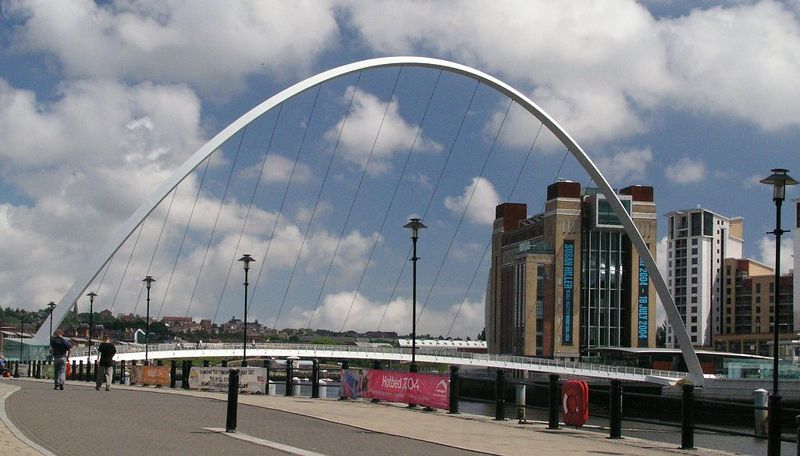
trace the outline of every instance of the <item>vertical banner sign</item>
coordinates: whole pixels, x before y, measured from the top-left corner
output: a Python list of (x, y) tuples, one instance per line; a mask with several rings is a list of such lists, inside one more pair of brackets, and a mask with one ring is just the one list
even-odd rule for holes
[(648, 327), (649, 305), (649, 275), (642, 259), (639, 260), (638, 291), (638, 307), (637, 311), (638, 343), (639, 347), (648, 347)]
[(563, 248), (563, 282), (562, 280), (563, 295), (562, 344), (567, 345), (572, 345), (573, 341), (573, 323), (572, 319), (573, 309), (574, 262), (574, 241), (564, 241)]

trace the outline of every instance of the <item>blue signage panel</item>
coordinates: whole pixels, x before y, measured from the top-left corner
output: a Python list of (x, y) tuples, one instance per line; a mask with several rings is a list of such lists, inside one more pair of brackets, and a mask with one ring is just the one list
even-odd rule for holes
[(639, 262), (638, 308), (637, 314), (638, 330), (638, 347), (648, 347), (648, 328), (649, 306), (649, 274), (641, 258)]
[(573, 345), (573, 322), (572, 318), (573, 310), (574, 268), (574, 241), (564, 241), (563, 248), (563, 310), (562, 345)]

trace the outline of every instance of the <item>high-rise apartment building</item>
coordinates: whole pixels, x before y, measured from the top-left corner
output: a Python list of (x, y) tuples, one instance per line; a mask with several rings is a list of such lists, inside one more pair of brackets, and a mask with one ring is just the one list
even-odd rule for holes
[[(592, 349), (604, 347), (654, 347), (655, 292), (649, 283), (649, 276), (618, 219), (603, 195), (591, 188), (582, 192), (579, 183), (563, 181), (548, 186), (544, 213), (528, 217), (526, 204), (506, 203), (497, 206), (492, 239), (492, 258), (487, 295), (486, 331), (488, 352), (573, 359), (592, 353)], [(656, 214), (652, 187), (632, 186), (619, 191), (620, 198), (653, 253), (656, 245)]]
[[(671, 212), (665, 215), (668, 219), (667, 272), (667, 282), (679, 312), (685, 324), (693, 345), (707, 347), (713, 344), (713, 335), (721, 332), (723, 323), (727, 317), (722, 301), (724, 276), (723, 263), (725, 258), (738, 258), (742, 257), (743, 237), (742, 218), (728, 218), (702, 208), (696, 208)], [(668, 347), (676, 348), (676, 340), (672, 327), (668, 323), (666, 337)]]

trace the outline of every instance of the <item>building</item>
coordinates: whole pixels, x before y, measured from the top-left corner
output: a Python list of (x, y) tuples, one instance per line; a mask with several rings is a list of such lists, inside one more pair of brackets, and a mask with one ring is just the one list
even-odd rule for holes
[[(723, 262), (725, 258), (738, 258), (742, 257), (743, 237), (742, 218), (728, 218), (702, 208), (696, 208), (671, 212), (665, 215), (668, 219), (667, 272), (667, 283), (676, 305), (687, 329), (691, 342), (696, 346), (710, 347), (713, 343), (713, 334), (721, 333), (726, 311), (722, 305)], [(668, 323), (666, 335), (667, 347), (676, 348), (677, 344), (672, 327)]]
[(793, 302), (794, 308), (793, 312), (794, 318), (794, 331), (800, 331), (800, 198), (794, 199), (796, 213), (796, 218), (793, 230), (793, 277)]
[(795, 355), (792, 340), (796, 339), (795, 330), (797, 322), (794, 318), (793, 305), (793, 273), (780, 276), (780, 296), (776, 299), (774, 269), (750, 259), (737, 259), (729, 258), (724, 261), (724, 271), (725, 283), (723, 288), (724, 316), (721, 333), (714, 338), (714, 350), (765, 356), (772, 356), (773, 338), (773, 330), (776, 300), (779, 310), (779, 331), (781, 343), (780, 357), (790, 358)]
[[(655, 291), (649, 285), (649, 277), (621, 224), (602, 194), (591, 188), (582, 191), (579, 183), (563, 181), (548, 186), (545, 212), (527, 217), (527, 204), (505, 203), (497, 206), (492, 238), (492, 252), (486, 305), (486, 337), (488, 352), (531, 356), (540, 356), (574, 360), (598, 347), (654, 347)], [(654, 256), (657, 236), (656, 215), (652, 187), (632, 186), (619, 191), (619, 196)]]

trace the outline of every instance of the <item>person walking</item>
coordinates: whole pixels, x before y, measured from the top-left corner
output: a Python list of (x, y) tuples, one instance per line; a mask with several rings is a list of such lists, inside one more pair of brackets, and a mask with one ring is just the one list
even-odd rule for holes
[(54, 390), (64, 390), (64, 385), (66, 378), (66, 367), (72, 345), (69, 340), (65, 339), (61, 330), (56, 330), (53, 335), (50, 341), (50, 347), (54, 362)]
[(96, 385), (95, 389), (99, 391), (105, 381), (105, 390), (107, 391), (111, 390), (109, 386), (112, 382), (113, 369), (114, 363), (113, 358), (116, 353), (116, 349), (109, 336), (106, 335), (103, 339), (103, 341), (98, 347), (98, 351), (100, 354), (100, 358), (98, 364), (99, 368), (96, 372)]

